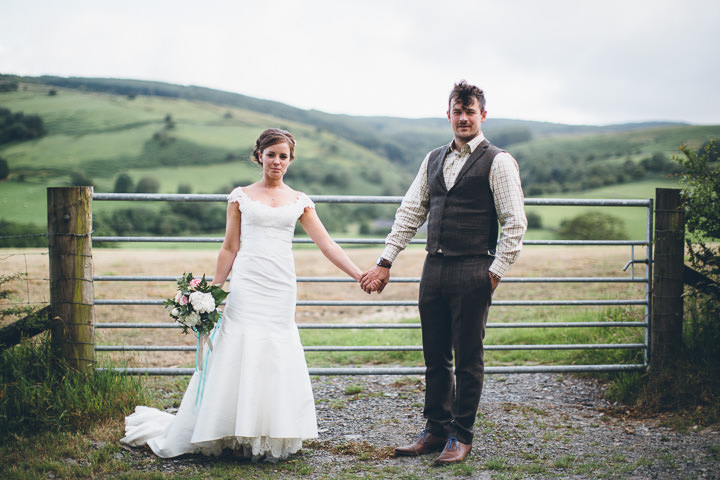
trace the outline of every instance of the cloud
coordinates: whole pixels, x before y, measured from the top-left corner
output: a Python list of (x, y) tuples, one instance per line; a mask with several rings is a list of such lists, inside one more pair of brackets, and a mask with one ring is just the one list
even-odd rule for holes
[(3, 10), (7, 17), (0, 35), (0, 72), (32, 75), (101, 76), (155, 80), (217, 88), (333, 113), (417, 117), (444, 116), (447, 95), (454, 82), (464, 78), (486, 89), (491, 116), (575, 123), (610, 123), (647, 120), (672, 120), (720, 124), (720, 97), (715, 92), (720, 79), (720, 67), (716, 61), (720, 36), (716, 27), (720, 4), (714, 0), (685, 0), (682, 4), (665, 0), (544, 1), (540, 0), (434, 2), (415, 0), (370, 0), (354, 3), (325, 0), (286, 0), (267, 2), (205, 0), (99, 2), (84, 0), (66, 2), (6, 0)]

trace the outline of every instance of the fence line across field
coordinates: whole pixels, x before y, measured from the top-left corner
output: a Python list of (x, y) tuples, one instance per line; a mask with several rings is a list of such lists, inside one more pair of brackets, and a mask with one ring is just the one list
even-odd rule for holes
[[(642, 240), (528, 240), (523, 243), (528, 246), (630, 246), (630, 259), (621, 270), (631, 269), (628, 277), (506, 277), (502, 283), (556, 283), (645, 284), (644, 298), (607, 300), (498, 300), (493, 302), (494, 306), (530, 307), (535, 306), (636, 306), (644, 308), (644, 321), (634, 322), (547, 322), (489, 323), (486, 328), (642, 328), (644, 332), (644, 343), (603, 344), (485, 345), (487, 351), (532, 350), (582, 350), (637, 349), (643, 351), (643, 362), (637, 364), (522, 366), (485, 366), (486, 373), (588, 372), (642, 370), (648, 366), (649, 350), (651, 301), (653, 214), (653, 199), (534, 199), (525, 199), (525, 205), (550, 206), (632, 207), (646, 209), (646, 238)], [(228, 201), (226, 195), (206, 194), (149, 194), (93, 193), (92, 201), (224, 202)], [(420, 375), (424, 373), (424, 367), (341, 367), (317, 368), (309, 367), (311, 375)], [(92, 242), (203, 243), (221, 243), (222, 237), (102, 236), (92, 236)], [(296, 305), (313, 307), (328, 306), (382, 306), (386, 307), (417, 306), (417, 300), (374, 300), (360, 301), (338, 300), (298, 300)], [(363, 196), (317, 195), (309, 197), (316, 203), (379, 204), (399, 204), (403, 198), (398, 196)], [(317, 346), (309, 345), (304, 347), (306, 352), (389, 351), (421, 351), (422, 347), (415, 345), (367, 346)], [(301, 324), (298, 329), (420, 329), (420, 323), (344, 324)], [(196, 351), (194, 346), (128, 345), (99, 345), (94, 348), (98, 352), (128, 352)], [(119, 276), (93, 275), (93, 282), (175, 282), (176, 276), (149, 276), (131, 275)], [(188, 375), (194, 373), (192, 368), (118, 368), (122, 373), (142, 375)], [(176, 323), (116, 323), (96, 322), (95, 329), (177, 328)], [(145, 299), (94, 299), (94, 305), (162, 305), (163, 300)], [(298, 283), (355, 283), (352, 279), (341, 277), (310, 277), (302, 276), (297, 278)], [(355, 245), (383, 245), (385, 238), (335, 238), (336, 243)], [(419, 283), (419, 277), (393, 277), (391, 283)], [(634, 268), (637, 263), (646, 264), (645, 275), (636, 276)], [(635, 247), (645, 247), (645, 256), (635, 258)], [(292, 243), (299, 244), (313, 243), (309, 238), (295, 238)], [(425, 244), (425, 239), (414, 239), (411, 244)]]

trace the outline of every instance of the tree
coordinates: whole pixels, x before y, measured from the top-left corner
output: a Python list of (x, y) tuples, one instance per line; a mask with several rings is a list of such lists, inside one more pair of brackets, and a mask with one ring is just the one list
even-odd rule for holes
[(132, 179), (129, 175), (125, 173), (120, 173), (116, 178), (116, 179), (113, 191), (116, 193), (128, 193), (132, 192), (134, 184)]
[(16, 141), (21, 141), (28, 140), (40, 137), (47, 133), (43, 121), (39, 115), (31, 115), (25, 116), (23, 112), (17, 112), (13, 113), (9, 110), (4, 108), (0, 108), (0, 144)]
[(73, 171), (70, 176), (70, 186), (93, 186), (93, 181), (89, 178), (83, 173), (78, 171)]
[(628, 177), (633, 180), (636, 180), (644, 177), (646, 169), (632, 161), (629, 157), (623, 164), (622, 168), (622, 172)]
[(4, 82), (0, 82), (0, 92), (8, 92), (17, 91), (18, 89), (18, 82), (14, 81), (2, 81)]
[(558, 232), (558, 236), (563, 239), (596, 240), (623, 240), (628, 238), (623, 220), (613, 215), (595, 211), (584, 213), (573, 218), (574, 219), (562, 221)]
[(712, 165), (716, 162), (720, 162), (720, 144), (718, 144), (716, 140), (710, 140), (701, 146), (699, 152), (706, 155), (708, 164)]
[(46, 227), (30, 224), (10, 222), (11, 221), (0, 220), (0, 231), (5, 238), (0, 238), (0, 248), (47, 247), (48, 244), (46, 235), (47, 231)]
[(677, 173), (678, 171), (677, 164), (675, 163), (664, 154), (656, 151), (651, 157), (643, 159), (640, 164), (644, 169), (651, 173)]
[(520, 143), (530, 141), (532, 138), (532, 134), (529, 128), (517, 126), (519, 127), (508, 127), (492, 132), (491, 137), (493, 144), (501, 148), (504, 148), (512, 144)]
[(159, 182), (153, 177), (148, 176), (141, 178), (138, 182), (136, 189), (136, 193), (157, 193), (160, 188)]
[(526, 212), (526, 216), (528, 224), (528, 229), (542, 229), (542, 217), (538, 213), (533, 211), (534, 212)]
[[(688, 234), (686, 240), (691, 265), (715, 281), (720, 280), (720, 246), (716, 243), (720, 237), (720, 160), (718, 144), (713, 140), (704, 145), (703, 149), (698, 153), (685, 146), (679, 147), (684, 156), (676, 159), (684, 170), (681, 179), (686, 212), (686, 229)], [(720, 299), (716, 299), (719, 307)]]
[(3, 179), (9, 178), (8, 177), (10, 173), (10, 169), (8, 163), (4, 158), (0, 157), (0, 180), (5, 180)]
[(705, 144), (702, 150), (698, 153), (685, 146), (679, 148), (685, 156), (677, 159), (684, 171), (681, 177), (681, 183), (684, 188), (683, 196), (686, 206), (686, 214), (687, 230), (700, 239), (720, 239), (720, 209), (718, 205), (720, 198), (720, 159), (717, 142), (714, 140)]

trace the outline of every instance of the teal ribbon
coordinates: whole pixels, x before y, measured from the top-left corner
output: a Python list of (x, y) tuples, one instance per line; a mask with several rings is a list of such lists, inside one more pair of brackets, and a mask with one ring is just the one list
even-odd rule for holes
[[(196, 371), (200, 371), (200, 378), (198, 382), (198, 387), (194, 406), (194, 410), (196, 410), (198, 406), (202, 401), (204, 394), (206, 375), (210, 350), (209, 348), (203, 352), (204, 354), (202, 360), (200, 359), (201, 341), (201, 336), (196, 333)], [(214, 339), (215, 335), (219, 329), (222, 319), (222, 312), (219, 312), (219, 319), (210, 335), (210, 344)]]

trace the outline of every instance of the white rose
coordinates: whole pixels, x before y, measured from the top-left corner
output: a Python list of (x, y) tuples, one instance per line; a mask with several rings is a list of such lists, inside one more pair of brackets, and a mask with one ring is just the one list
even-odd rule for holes
[(214, 298), (210, 293), (198, 292), (192, 292), (190, 296), (189, 300), (195, 310), (200, 313), (209, 313), (215, 310), (215, 302)]
[(170, 313), (172, 315), (170, 316), (177, 317), (179, 315), (179, 311), (178, 308), (173, 308)]
[(200, 322), (200, 315), (196, 312), (191, 312), (183, 319), (183, 323), (187, 325), (188, 327), (192, 327), (196, 325)]

